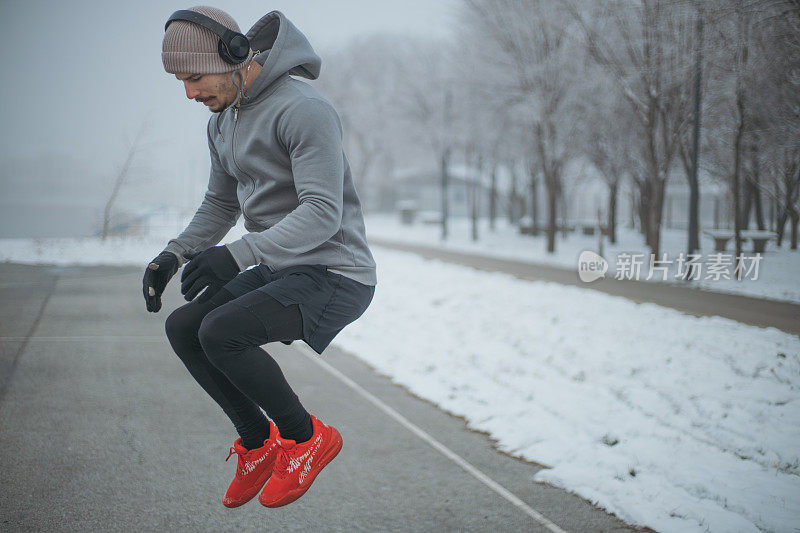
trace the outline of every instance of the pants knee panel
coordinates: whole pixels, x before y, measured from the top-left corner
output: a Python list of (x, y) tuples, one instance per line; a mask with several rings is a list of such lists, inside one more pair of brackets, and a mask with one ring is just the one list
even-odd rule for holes
[(185, 338), (196, 335), (202, 317), (195, 317), (187, 305), (174, 310), (168, 317), (165, 322), (165, 329), (167, 337), (172, 341)]
[(216, 365), (223, 363), (225, 358), (251, 345), (238, 339), (237, 332), (241, 326), (241, 318), (224, 306), (220, 306), (208, 313), (202, 321), (198, 330), (198, 338), (209, 360)]

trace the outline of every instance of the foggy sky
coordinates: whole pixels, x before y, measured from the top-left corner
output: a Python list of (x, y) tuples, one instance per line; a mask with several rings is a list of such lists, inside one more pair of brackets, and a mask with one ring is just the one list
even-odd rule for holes
[[(0, 0), (0, 62), (3, 82), (0, 86), (3, 125), (0, 141), (0, 193), (9, 201), (16, 191), (26, 199), (51, 192), (47, 184), (32, 185), (29, 178), (20, 178), (19, 166), (4, 163), (21, 159), (68, 156), (77, 163), (70, 169), (81, 169), (81, 176), (40, 171), (69, 189), (56, 194), (107, 196), (116, 173), (137, 130), (146, 121), (144, 156), (137, 162), (138, 183), (119, 199), (124, 203), (136, 194), (146, 202), (145, 194), (186, 196), (188, 182), (196, 193), (189, 203), (198, 201), (196, 189), (207, 181), (208, 153), (204, 128), (210, 114), (205, 106), (187, 99), (181, 83), (163, 70), (160, 53), (164, 22), (174, 10), (188, 8), (198, 3), (147, 0), (135, 2)], [(281, 10), (307, 37), (323, 60), (321, 78), (325, 76), (326, 52), (356, 36), (387, 31), (407, 33), (410, 39), (417, 35), (447, 35), (452, 24), (449, 19), (454, 0), (350, 0), (335, 2), (324, 0), (287, 0), (253, 3), (242, 0), (221, 0), (207, 3), (230, 13), (245, 32), (268, 11)], [(8, 228), (10, 216), (0, 220)]]

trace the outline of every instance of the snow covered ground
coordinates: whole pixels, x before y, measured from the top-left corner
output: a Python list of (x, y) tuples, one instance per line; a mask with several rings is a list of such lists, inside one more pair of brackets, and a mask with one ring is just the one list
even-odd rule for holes
[[(521, 235), (516, 227), (509, 224), (507, 218), (497, 218), (495, 231), (491, 234), (487, 218), (479, 220), (478, 241), (471, 241), (471, 225), (467, 218), (454, 218), (449, 220), (448, 241), (441, 241), (441, 226), (423, 224), (418, 221), (411, 225), (401, 225), (397, 215), (376, 214), (365, 217), (368, 236), (394, 241), (437, 246), (443, 249), (544, 264), (577, 270), (579, 254), (585, 250), (598, 251), (598, 238), (570, 232), (564, 240), (559, 233), (554, 255), (546, 253), (546, 237)], [(666, 253), (666, 259), (673, 262), (667, 274), (667, 282), (691, 286), (708, 290), (735, 293), (773, 299), (800, 302), (800, 250), (790, 251), (786, 240), (781, 248), (777, 248), (774, 241), (769, 243), (759, 262), (757, 279), (753, 279), (755, 272), (742, 281), (720, 278), (708, 271), (714, 252), (713, 239), (701, 234), (701, 255), (705, 266), (700, 273), (700, 279), (688, 283), (675, 278), (679, 253), (685, 253), (686, 230), (663, 229), (661, 238), (662, 242), (661, 253)], [(646, 280), (649, 251), (638, 231), (619, 227), (615, 246), (604, 241), (603, 257), (610, 263), (606, 277), (614, 277), (617, 271), (616, 259), (620, 253), (641, 254), (644, 261), (640, 279), (644, 281), (663, 282), (663, 275), (657, 270), (651, 280)], [(729, 241), (726, 253), (730, 255), (729, 277), (733, 279), (733, 243)], [(745, 256), (753, 256), (750, 242), (746, 241), (743, 246)], [(752, 264), (748, 258), (746, 266)]]
[[(800, 339), (775, 329), (752, 327), (721, 318), (697, 318), (651, 304), (640, 304), (594, 291), (543, 282), (526, 281), (501, 273), (489, 273), (374, 246), (373, 251), (378, 267), (378, 285), (372, 305), (361, 318), (343, 330), (333, 341), (417, 394), (466, 419), (471, 427), (490, 433), (503, 451), (546, 465), (531, 482), (549, 482), (576, 493), (628, 521), (663, 531), (794, 531), (800, 518)], [(163, 248), (170, 236), (141, 239), (70, 239), (0, 240), (0, 260), (32, 263), (133, 265), (142, 267)], [(513, 235), (505, 235), (491, 250), (511, 254)], [(391, 221), (384, 226), (368, 218), (368, 235), (388, 233)], [(236, 239), (243, 229), (237, 227), (223, 242)], [(178, 290), (174, 280), (167, 290)], [(504, 238), (510, 247), (499, 247)]]
[(502, 450), (549, 466), (534, 478), (569, 489), (634, 524), (647, 525), (659, 531), (793, 531), (800, 518), (800, 339), (772, 328), (760, 329), (718, 317), (697, 318), (651, 304), (641, 304), (581, 288), (521, 280), (502, 273), (490, 273), (375, 247), (379, 281), (372, 307), (334, 340), (416, 394), (468, 420), (471, 427), (490, 433)]

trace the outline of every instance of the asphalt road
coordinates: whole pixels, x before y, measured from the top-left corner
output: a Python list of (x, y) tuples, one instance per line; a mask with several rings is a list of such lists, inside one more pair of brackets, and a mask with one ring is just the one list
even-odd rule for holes
[(48, 267), (2, 263), (0, 267), (0, 470), (0, 528), (4, 531), (154, 531), (556, 531), (607, 532), (633, 529), (582, 499), (557, 488), (532, 482), (531, 476), (542, 467), (498, 453), (486, 435), (467, 430), (463, 421), (408, 393), (355, 358), (331, 345), (320, 360), (299, 341), (290, 346), (275, 342), (264, 346), (278, 361), (308, 409), (339, 429), (345, 441), (341, 454), (322, 472), (304, 498), (281, 509), (266, 509), (255, 500), (238, 509), (226, 509), (220, 502), (236, 466), (224, 460), (235, 435), (228, 419), (193, 380), (172, 351), (164, 333), (164, 321), (171, 310), (185, 303), (173, 279), (160, 314), (147, 314), (141, 294), (142, 269), (101, 267)]
[(396, 242), (369, 237), (370, 245), (415, 253), (427, 258), (431, 258), (484, 270), (506, 272), (522, 279), (547, 281), (584, 288), (626, 298), (639, 303), (648, 302), (671, 308), (696, 316), (719, 316), (761, 327), (773, 327), (800, 337), (800, 305), (794, 303), (705, 290), (687, 286), (632, 280), (619, 280), (609, 277), (587, 283), (579, 279), (577, 269), (568, 269), (513, 260), (476, 255), (423, 245)]

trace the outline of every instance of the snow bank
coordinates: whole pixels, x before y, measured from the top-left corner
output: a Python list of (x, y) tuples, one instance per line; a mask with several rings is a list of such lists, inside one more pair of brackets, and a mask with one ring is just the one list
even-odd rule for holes
[(800, 520), (800, 339), (771, 328), (761, 329), (721, 318), (697, 318), (651, 304), (637, 304), (618, 297), (550, 283), (524, 281), (505, 274), (484, 272), (375, 247), (379, 282), (372, 305), (360, 319), (343, 330), (334, 341), (417, 394), (468, 420), (471, 427), (490, 433), (504, 451), (549, 466), (534, 477), (576, 493), (628, 521), (663, 531), (788, 531)]

